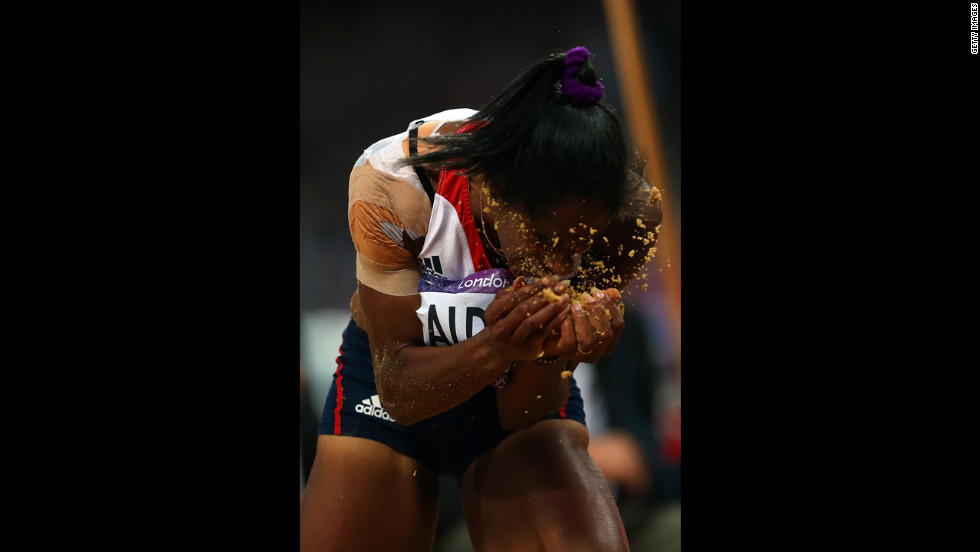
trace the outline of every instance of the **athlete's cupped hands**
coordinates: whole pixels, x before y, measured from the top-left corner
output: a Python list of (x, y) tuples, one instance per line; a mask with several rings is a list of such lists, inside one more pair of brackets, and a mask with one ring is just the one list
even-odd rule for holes
[(546, 355), (557, 354), (576, 362), (594, 363), (602, 357), (614, 351), (625, 327), (623, 312), (619, 306), (620, 294), (619, 290), (612, 288), (601, 290), (595, 288), (589, 293), (584, 293), (569, 303), (570, 316), (564, 319), (556, 335), (549, 335), (545, 340), (543, 349)]
[[(551, 276), (530, 281), (520, 276), (512, 286), (498, 292), (485, 311), (486, 329), (507, 357), (527, 361), (537, 359), (543, 351), (544, 356), (559, 355), (575, 362), (593, 362), (614, 350), (624, 328), (622, 313), (618, 305), (620, 294), (615, 288), (604, 290), (593, 289), (591, 293), (581, 294), (573, 302), (566, 293), (568, 284)], [(550, 300), (543, 294), (546, 288), (551, 289)]]

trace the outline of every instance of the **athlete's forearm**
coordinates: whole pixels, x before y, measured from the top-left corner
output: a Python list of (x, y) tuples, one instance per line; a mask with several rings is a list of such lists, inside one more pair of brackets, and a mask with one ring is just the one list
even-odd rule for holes
[(380, 398), (386, 410), (398, 423), (407, 426), (446, 411), (464, 402), (489, 385), (505, 371), (513, 359), (504, 358), (491, 341), (489, 333), (480, 332), (471, 338), (450, 346), (405, 346), (396, 351), (373, 350), (376, 383)]

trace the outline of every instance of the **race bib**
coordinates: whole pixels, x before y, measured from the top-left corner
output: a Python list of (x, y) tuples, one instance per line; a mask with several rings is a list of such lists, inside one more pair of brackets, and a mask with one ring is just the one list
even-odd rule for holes
[(425, 344), (429, 346), (451, 345), (471, 337), (483, 329), (486, 325), (484, 312), (486, 308), (493, 300), (498, 291), (511, 285), (516, 277), (510, 272), (503, 269), (490, 269), (477, 272), (460, 280), (451, 280), (430, 274), (423, 274), (418, 285), (418, 290), (421, 296), (421, 307), (416, 311), (422, 325)]

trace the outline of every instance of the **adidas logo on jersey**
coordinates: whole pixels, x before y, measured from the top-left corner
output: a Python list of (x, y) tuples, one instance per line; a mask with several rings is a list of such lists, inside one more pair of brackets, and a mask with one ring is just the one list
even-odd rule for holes
[(367, 399), (362, 400), (361, 403), (356, 405), (355, 410), (356, 412), (388, 421), (396, 421), (382, 408), (378, 395), (374, 395)]
[(424, 273), (438, 276), (443, 276), (442, 269), (439, 256), (433, 256), (431, 257), (426, 257), (422, 259), (422, 270)]

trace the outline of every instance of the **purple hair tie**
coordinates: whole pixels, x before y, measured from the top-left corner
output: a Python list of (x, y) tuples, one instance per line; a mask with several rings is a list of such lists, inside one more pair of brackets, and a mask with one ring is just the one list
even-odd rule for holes
[(597, 101), (603, 97), (603, 84), (597, 80), (594, 86), (587, 85), (578, 80), (575, 75), (581, 70), (590, 55), (589, 51), (584, 47), (579, 46), (568, 51), (564, 60), (565, 71), (561, 79), (561, 94), (569, 99), (572, 105), (581, 107), (594, 105)]

